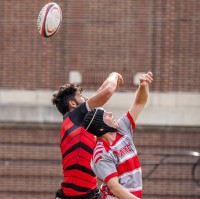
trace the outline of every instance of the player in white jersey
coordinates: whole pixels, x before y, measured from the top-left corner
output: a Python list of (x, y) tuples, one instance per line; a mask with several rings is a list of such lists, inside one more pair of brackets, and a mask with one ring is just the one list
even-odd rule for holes
[(132, 105), (126, 114), (121, 117), (116, 123), (111, 112), (107, 112), (102, 108), (97, 108), (89, 112), (85, 117), (83, 123), (84, 128), (89, 132), (97, 136), (97, 141), (96, 146), (93, 153), (93, 157), (91, 163), (92, 168), (94, 172), (99, 178), (102, 181), (101, 190), (103, 196), (102, 199), (137, 199), (142, 197), (142, 173), (136, 149), (133, 140), (133, 131), (135, 127), (135, 123), (140, 113), (144, 107), (147, 101), (149, 93), (149, 85), (152, 81), (152, 73), (148, 72), (140, 77), (140, 84), (138, 88)]

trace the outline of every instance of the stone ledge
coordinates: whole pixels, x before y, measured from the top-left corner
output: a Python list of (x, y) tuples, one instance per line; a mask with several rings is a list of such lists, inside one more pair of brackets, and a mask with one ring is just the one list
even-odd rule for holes
[[(150, 125), (157, 126), (155, 125), (168, 126), (200, 126), (200, 94), (196, 93), (150, 93), (149, 101), (138, 119), (137, 124), (142, 125)], [(59, 123), (62, 121), (62, 117), (51, 103), (51, 97), (54, 91), (36, 91), (14, 90), (0, 90), (0, 122), (18, 122), (55, 123)], [(105, 106), (106, 109), (112, 111), (116, 119), (128, 111), (134, 97), (134, 93), (128, 92), (116, 92), (111, 99)], [(91, 96), (95, 92), (87, 92), (87, 91), (83, 93), (88, 96)]]

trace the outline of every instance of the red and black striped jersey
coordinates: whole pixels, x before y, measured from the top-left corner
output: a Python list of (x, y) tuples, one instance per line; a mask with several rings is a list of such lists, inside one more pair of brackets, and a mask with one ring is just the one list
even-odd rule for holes
[(64, 194), (68, 196), (79, 196), (84, 195), (89, 193), (96, 188), (97, 184), (97, 179), (91, 168), (90, 163), (93, 151), (96, 141), (94, 136), (86, 131), (81, 125), (82, 121), (88, 110), (86, 102), (80, 105), (75, 109), (73, 111), (69, 112), (64, 116), (64, 120), (62, 126), (60, 136), (60, 144), (62, 156), (62, 161), (64, 178), (61, 184), (62, 189)]

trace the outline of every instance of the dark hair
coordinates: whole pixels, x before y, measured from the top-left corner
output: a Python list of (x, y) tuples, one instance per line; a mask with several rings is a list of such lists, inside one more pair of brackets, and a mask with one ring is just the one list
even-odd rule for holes
[(62, 115), (65, 115), (69, 110), (69, 101), (75, 99), (75, 96), (77, 92), (82, 92), (82, 88), (77, 84), (72, 83), (68, 83), (60, 87), (59, 90), (54, 93), (52, 97), (52, 102), (54, 106), (55, 104), (57, 108)]

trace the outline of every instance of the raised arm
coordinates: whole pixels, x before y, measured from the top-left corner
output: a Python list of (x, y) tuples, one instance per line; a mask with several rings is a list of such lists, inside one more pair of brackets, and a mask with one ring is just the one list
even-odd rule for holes
[(134, 120), (136, 121), (138, 117), (145, 105), (148, 99), (149, 91), (149, 85), (153, 80), (153, 76), (152, 72), (149, 72), (140, 76), (140, 84), (138, 89), (137, 89), (133, 103), (129, 111)]
[(117, 87), (121, 84), (123, 84), (123, 80), (122, 76), (118, 73), (114, 72), (112, 72), (103, 83), (97, 91), (92, 97), (88, 99), (88, 104), (90, 108), (91, 109), (102, 106), (108, 101), (113, 94)]

